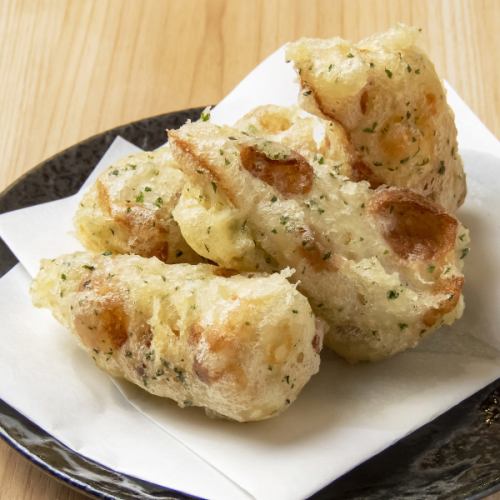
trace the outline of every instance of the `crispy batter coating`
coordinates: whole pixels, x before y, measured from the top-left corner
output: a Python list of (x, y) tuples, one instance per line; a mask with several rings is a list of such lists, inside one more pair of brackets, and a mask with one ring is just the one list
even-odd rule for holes
[(295, 106), (287, 107), (272, 105), (264, 105), (253, 109), (238, 121), (234, 126), (244, 133), (265, 138), (271, 141), (281, 143), (296, 151), (309, 160), (322, 158), (327, 160), (334, 161), (338, 173), (357, 181), (358, 174), (352, 167), (353, 160), (352, 149), (349, 139), (343, 127), (337, 123), (306, 113)]
[[(306, 160), (287, 146), (243, 133), (235, 129), (198, 122), (169, 133), (173, 155), (209, 208), (197, 210), (197, 227), (182, 224), (185, 216), (181, 199), (174, 214), (187, 241), (197, 249), (206, 241), (206, 229), (213, 226), (219, 209), (231, 214), (235, 222), (224, 238), (210, 240), (210, 253), (200, 252), (223, 266), (230, 262), (235, 269), (240, 269), (231, 238), (240, 234), (238, 224), (244, 221), (244, 232), (272, 268), (282, 269), (288, 266), (295, 268), (300, 290), (309, 298), (316, 313), (326, 319), (330, 327), (325, 343), (349, 361), (377, 360), (416, 345), (421, 337), (445, 323), (449, 324), (462, 315), (462, 259), (467, 253), (468, 233), (459, 221), (427, 198), (405, 189), (381, 187), (373, 191), (366, 182), (353, 182), (337, 174), (335, 158)], [(252, 252), (247, 252), (245, 258), (246, 270), (252, 262)], [(295, 179), (288, 167), (291, 163), (298, 165)], [(191, 210), (197, 199), (190, 198)], [(256, 163), (252, 168), (247, 163), (253, 159)], [(266, 173), (268, 169), (274, 171), (273, 176)]]
[(234, 275), (226, 270), (206, 264), (193, 265), (185, 264), (167, 265), (154, 258), (124, 255), (112, 256), (97, 256), (85, 253), (74, 253), (51, 261), (45, 260), (31, 290), (35, 306), (49, 308), (57, 319), (75, 334), (83, 348), (92, 355), (99, 367), (113, 375), (125, 378), (153, 394), (173, 399), (182, 407), (191, 405), (204, 407), (208, 413), (240, 421), (262, 420), (277, 415), (292, 403), (311, 376), (318, 371), (323, 332), (322, 323), (315, 318), (308, 302), (286, 279), (287, 273), (270, 275)]
[(155, 256), (166, 263), (176, 263), (180, 262), (195, 263), (201, 262), (201, 258), (186, 244), (171, 213), (179, 197), (184, 184), (184, 175), (175, 167), (168, 146), (152, 152), (143, 152), (129, 156), (110, 166), (99, 178), (84, 196), (75, 216), (74, 221), (78, 238), (87, 249), (96, 252), (132, 253), (147, 257)]
[(374, 188), (377, 183), (410, 188), (441, 204), (449, 211), (455, 211), (463, 202), (466, 192), (465, 174), (457, 146), (457, 134), (453, 113), (446, 101), (445, 91), (430, 60), (416, 45), (418, 30), (400, 25), (387, 32), (367, 38), (356, 44), (338, 38), (326, 39), (303, 38), (288, 45), (286, 57), (294, 63), (302, 87), (300, 99), (302, 106), (309, 111), (339, 123), (346, 129), (359, 163), (360, 178), (371, 181)]

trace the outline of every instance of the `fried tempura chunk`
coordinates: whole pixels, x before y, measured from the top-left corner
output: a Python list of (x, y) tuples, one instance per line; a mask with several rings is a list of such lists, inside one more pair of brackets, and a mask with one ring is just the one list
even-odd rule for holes
[[(467, 251), (468, 233), (458, 220), (432, 201), (409, 190), (383, 187), (373, 191), (366, 182), (352, 182), (335, 172), (335, 158), (310, 160), (285, 145), (249, 135), (229, 127), (221, 127), (208, 123), (193, 123), (169, 133), (173, 156), (210, 207), (199, 211), (197, 230), (183, 224), (184, 212), (179, 204), (174, 214), (187, 241), (196, 248), (201, 248), (207, 237), (206, 231), (217, 217), (205, 218), (203, 214), (227, 209), (235, 219), (234, 229), (223, 238), (210, 240), (210, 253), (202, 254), (225, 266), (227, 258), (238, 269), (231, 238), (239, 233), (241, 224), (248, 240), (265, 255), (270, 266), (276, 269), (295, 267), (300, 290), (309, 298), (316, 313), (326, 319), (330, 326), (326, 339), (326, 344), (349, 361), (379, 360), (416, 345), (421, 337), (443, 324), (450, 324), (462, 314), (462, 259)], [(246, 256), (246, 266), (251, 264), (253, 255), (250, 251)]]
[[(196, 238), (190, 238), (189, 243), (195, 251), (213, 261), (221, 263), (226, 267), (243, 271), (271, 271), (279, 269), (277, 264), (268, 253), (264, 251), (254, 239), (250, 237), (246, 227), (246, 218), (228, 202), (223, 192), (217, 190), (216, 182), (212, 182), (210, 190), (203, 190), (198, 183), (186, 182), (183, 192), (173, 212), (174, 218), (181, 222), (183, 232), (187, 234), (199, 233)], [(235, 126), (244, 135), (258, 136), (273, 141), (280, 141), (294, 149), (306, 158), (319, 161), (326, 159), (333, 161), (337, 172), (349, 176), (352, 171), (350, 161), (349, 145), (345, 134), (341, 126), (312, 115), (302, 116), (306, 114), (297, 107), (286, 107), (266, 105), (254, 109), (237, 122)], [(204, 170), (198, 168), (194, 173), (199, 176), (204, 174)]]
[(356, 168), (360, 179), (370, 180), (372, 187), (385, 184), (413, 189), (453, 212), (463, 203), (466, 193), (465, 175), (457, 146), (457, 134), (453, 113), (446, 101), (445, 91), (431, 61), (416, 45), (418, 30), (400, 25), (384, 33), (367, 38), (356, 44), (338, 38), (326, 39), (303, 38), (288, 45), (286, 58), (294, 63), (302, 89), (300, 99), (303, 108), (345, 126), (357, 158)]
[(264, 105), (254, 109), (241, 118), (234, 126), (244, 133), (264, 138), (275, 142), (279, 142), (298, 152), (307, 159), (320, 161), (327, 160), (335, 162), (335, 168), (338, 173), (354, 180), (358, 180), (356, 171), (352, 166), (353, 162), (352, 149), (347, 134), (342, 126), (334, 122), (306, 113), (296, 106), (288, 107), (273, 105)]
[(208, 413), (240, 421), (262, 420), (277, 415), (292, 403), (311, 376), (318, 371), (322, 336), (322, 323), (315, 319), (308, 301), (286, 279), (286, 275), (235, 275), (227, 270), (206, 264), (192, 265), (185, 264), (167, 265), (154, 258), (123, 255), (106, 257), (77, 252), (51, 261), (45, 259), (31, 289), (35, 306), (49, 308), (57, 319), (72, 331), (100, 368), (113, 375), (127, 379), (153, 394), (172, 399), (182, 406), (203, 406)]
[(74, 219), (78, 238), (87, 249), (96, 252), (130, 253), (147, 257), (154, 256), (167, 263), (185, 262), (190, 263), (197, 263), (202, 260), (185, 242), (176, 223), (172, 217), (171, 212), (177, 201), (184, 184), (184, 175), (175, 167), (168, 146), (152, 152), (143, 152), (131, 155), (110, 166), (99, 178), (83, 197)]

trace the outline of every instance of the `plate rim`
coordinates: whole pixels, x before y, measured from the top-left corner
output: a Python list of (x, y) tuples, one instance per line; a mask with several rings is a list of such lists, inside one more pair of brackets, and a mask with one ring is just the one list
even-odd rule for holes
[[(185, 108), (149, 116), (118, 125), (100, 132), (97, 132), (60, 150), (31, 167), (9, 183), (0, 193), (0, 200), (10, 191), (15, 188), (36, 172), (44, 168), (45, 165), (53, 161), (59, 157), (71, 151), (76, 147), (84, 146), (88, 145), (106, 134), (115, 134), (120, 135), (118, 131), (126, 127), (135, 126), (143, 123), (147, 120), (156, 120), (177, 115), (180, 113), (193, 114), (201, 113), (207, 106), (194, 106), (196, 107)], [(0, 214), (5, 212), (0, 212)]]

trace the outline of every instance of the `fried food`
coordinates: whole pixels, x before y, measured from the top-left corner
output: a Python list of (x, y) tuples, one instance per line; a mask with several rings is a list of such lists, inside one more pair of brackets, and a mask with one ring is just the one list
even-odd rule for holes
[(95, 252), (110, 252), (124, 254), (136, 254), (146, 257), (155, 256), (167, 263), (197, 263), (202, 260), (185, 242), (171, 212), (177, 201), (184, 184), (184, 175), (175, 167), (168, 146), (152, 152), (143, 152), (126, 157), (109, 167), (83, 197), (74, 219), (77, 235), (84, 246), (89, 250)]
[(36, 306), (49, 308), (57, 319), (74, 334), (99, 367), (114, 376), (122, 377), (155, 395), (172, 399), (182, 406), (203, 406), (208, 413), (240, 421), (262, 420), (276, 415), (287, 408), (319, 367), (319, 353), (322, 343), (322, 325), (315, 319), (308, 301), (286, 279), (287, 273), (270, 275), (233, 275), (227, 270), (206, 264), (193, 265), (185, 264), (167, 265), (157, 259), (126, 255), (108, 256), (74, 253), (51, 261), (45, 260), (32, 286), (32, 298)]
[[(366, 182), (352, 182), (337, 174), (335, 158), (309, 160), (286, 145), (251, 136), (236, 129), (198, 121), (169, 132), (172, 154), (192, 184), (196, 185), (213, 211), (227, 204), (235, 222), (225, 238), (211, 242), (209, 257), (221, 264), (226, 262), (217, 256), (235, 252), (229, 241), (241, 229), (260, 251), (265, 253), (270, 266), (279, 269), (294, 267), (300, 290), (309, 298), (315, 312), (330, 324), (325, 343), (349, 361), (379, 360), (416, 345), (420, 338), (444, 324), (450, 324), (462, 314), (463, 258), (468, 250), (468, 232), (457, 219), (423, 196), (405, 189), (382, 187), (373, 191)], [(198, 228), (184, 227), (177, 208), (175, 214), (186, 241), (198, 249), (214, 219), (205, 220), (203, 211), (199, 211)], [(247, 254), (246, 262), (251, 264), (251, 254)], [(232, 263), (237, 264), (237, 259), (232, 256)]]
[[(217, 190), (216, 182), (211, 183), (208, 190), (196, 183), (186, 182), (180, 198), (172, 213), (175, 220), (179, 226), (184, 238), (188, 235), (188, 244), (199, 255), (228, 269), (236, 269), (241, 272), (249, 271), (268, 272), (279, 271), (278, 267), (274, 265), (270, 257), (253, 238), (246, 225), (247, 221), (243, 214), (229, 203), (223, 192)], [(193, 174), (202, 176), (205, 172), (199, 169)]]
[(273, 105), (266, 105), (255, 108), (235, 123), (234, 127), (253, 136), (258, 136), (276, 142), (283, 143), (303, 156), (308, 159), (323, 157), (324, 159), (336, 162), (338, 173), (347, 177), (355, 176), (351, 166), (350, 142), (342, 126), (336, 123), (304, 112), (296, 106), (288, 107)]
[(356, 44), (338, 38), (326, 39), (303, 38), (288, 45), (286, 57), (295, 65), (301, 86), (300, 102), (304, 109), (341, 124), (347, 131), (357, 160), (353, 164), (359, 178), (369, 180), (373, 187), (385, 184), (413, 189), (453, 212), (463, 203), (466, 193), (466, 184), (462, 161), (458, 153), (457, 136), (453, 113), (446, 101), (445, 91), (431, 61), (416, 45), (419, 30), (400, 25), (384, 33), (369, 37)]
[[(198, 254), (229, 268), (244, 271), (262, 271), (271, 272), (280, 269), (277, 264), (248, 233), (245, 219), (238, 209), (234, 208), (221, 191), (217, 191), (216, 183), (211, 183), (211, 189), (205, 190), (199, 184), (186, 181), (181, 197), (173, 211), (174, 219), (180, 224), (183, 232), (189, 235), (198, 233), (196, 238), (189, 237), (189, 243)], [(337, 172), (343, 175), (350, 175), (351, 169), (347, 138), (341, 126), (311, 115), (306, 116), (298, 107), (284, 107), (272, 105), (256, 107), (236, 123), (235, 128), (239, 129), (243, 135), (250, 135), (281, 142), (300, 152), (304, 157), (321, 161), (325, 158), (334, 162)], [(203, 175), (205, 171), (197, 169), (196, 176)]]

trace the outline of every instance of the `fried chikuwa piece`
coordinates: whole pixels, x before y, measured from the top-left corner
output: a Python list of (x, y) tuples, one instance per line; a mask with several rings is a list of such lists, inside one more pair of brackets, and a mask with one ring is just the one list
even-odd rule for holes
[(131, 253), (146, 257), (155, 256), (166, 263), (198, 263), (202, 260), (185, 242), (176, 223), (172, 217), (171, 212), (176, 203), (184, 185), (184, 175), (177, 169), (167, 146), (152, 152), (143, 152), (131, 155), (118, 161), (101, 174), (95, 183), (83, 197), (74, 219), (77, 235), (84, 246), (89, 250), (95, 252)]
[[(187, 234), (200, 233), (197, 238), (190, 238), (189, 243), (197, 253), (232, 269), (271, 271), (277, 268), (272, 265), (269, 255), (261, 249), (254, 239), (250, 237), (245, 229), (245, 219), (239, 216), (243, 215), (224, 199), (223, 193), (217, 191), (215, 182), (211, 184), (211, 189), (204, 193), (198, 184), (186, 181), (182, 195), (173, 211), (174, 217), (182, 225), (182, 231)], [(333, 161), (337, 172), (343, 175), (350, 176), (352, 172), (350, 161), (349, 144), (341, 126), (326, 120), (305, 113), (297, 107), (286, 107), (266, 105), (254, 109), (237, 122), (235, 126), (244, 134), (260, 137), (274, 141), (280, 141), (299, 152), (306, 158), (322, 161), (326, 159)], [(203, 170), (198, 170), (196, 174), (203, 174)]]
[(172, 399), (182, 406), (203, 406), (208, 413), (240, 421), (262, 420), (277, 415), (291, 404), (312, 375), (318, 371), (323, 334), (323, 323), (315, 318), (308, 302), (286, 278), (287, 273), (268, 275), (235, 275), (227, 270), (206, 264), (165, 264), (157, 259), (126, 255), (106, 256), (78, 253), (44, 261), (32, 288), (32, 298), (36, 306), (49, 308), (58, 320), (69, 328), (100, 368), (114, 376), (122, 377), (155, 395)]
[(353, 164), (359, 178), (369, 180), (373, 187), (385, 184), (413, 189), (453, 212), (462, 204), (466, 193), (466, 184), (462, 161), (458, 153), (457, 136), (453, 113), (446, 101), (445, 91), (431, 61), (416, 45), (419, 30), (400, 25), (386, 32), (369, 37), (355, 44), (339, 38), (325, 39), (303, 38), (288, 45), (286, 58), (295, 65), (301, 86), (300, 102), (304, 109), (342, 125), (347, 132), (357, 159)]
[(358, 173), (352, 167), (353, 159), (351, 145), (347, 134), (342, 126), (332, 121), (323, 119), (305, 112), (296, 106), (288, 107), (273, 105), (264, 105), (251, 110), (236, 123), (234, 127), (253, 136), (261, 137), (275, 142), (279, 142), (298, 152), (307, 159), (322, 159), (336, 162), (336, 172), (356, 181)]
[[(444, 324), (450, 324), (462, 314), (463, 258), (468, 250), (468, 232), (457, 219), (429, 199), (406, 189), (383, 187), (373, 191), (366, 182), (353, 182), (337, 174), (335, 158), (306, 160), (301, 154), (285, 145), (249, 135), (231, 127), (221, 127), (205, 122), (197, 122), (169, 132), (172, 153), (192, 184), (198, 187), (196, 196), (190, 200), (194, 207), (200, 198), (205, 206), (197, 214), (197, 225), (183, 223), (184, 218), (191, 219), (187, 203), (177, 206), (174, 214), (187, 241), (203, 255), (222, 265), (229, 263), (238, 270), (239, 261), (231, 241), (244, 235), (256, 250), (247, 250), (244, 260), (246, 271), (253, 262), (256, 269), (264, 262), (272, 269), (295, 268), (300, 290), (309, 298), (315, 312), (329, 323), (330, 329), (326, 337), (326, 344), (349, 361), (375, 360), (387, 357), (417, 344), (420, 338)], [(219, 210), (230, 214), (233, 222), (225, 220), (225, 237), (210, 239)]]

